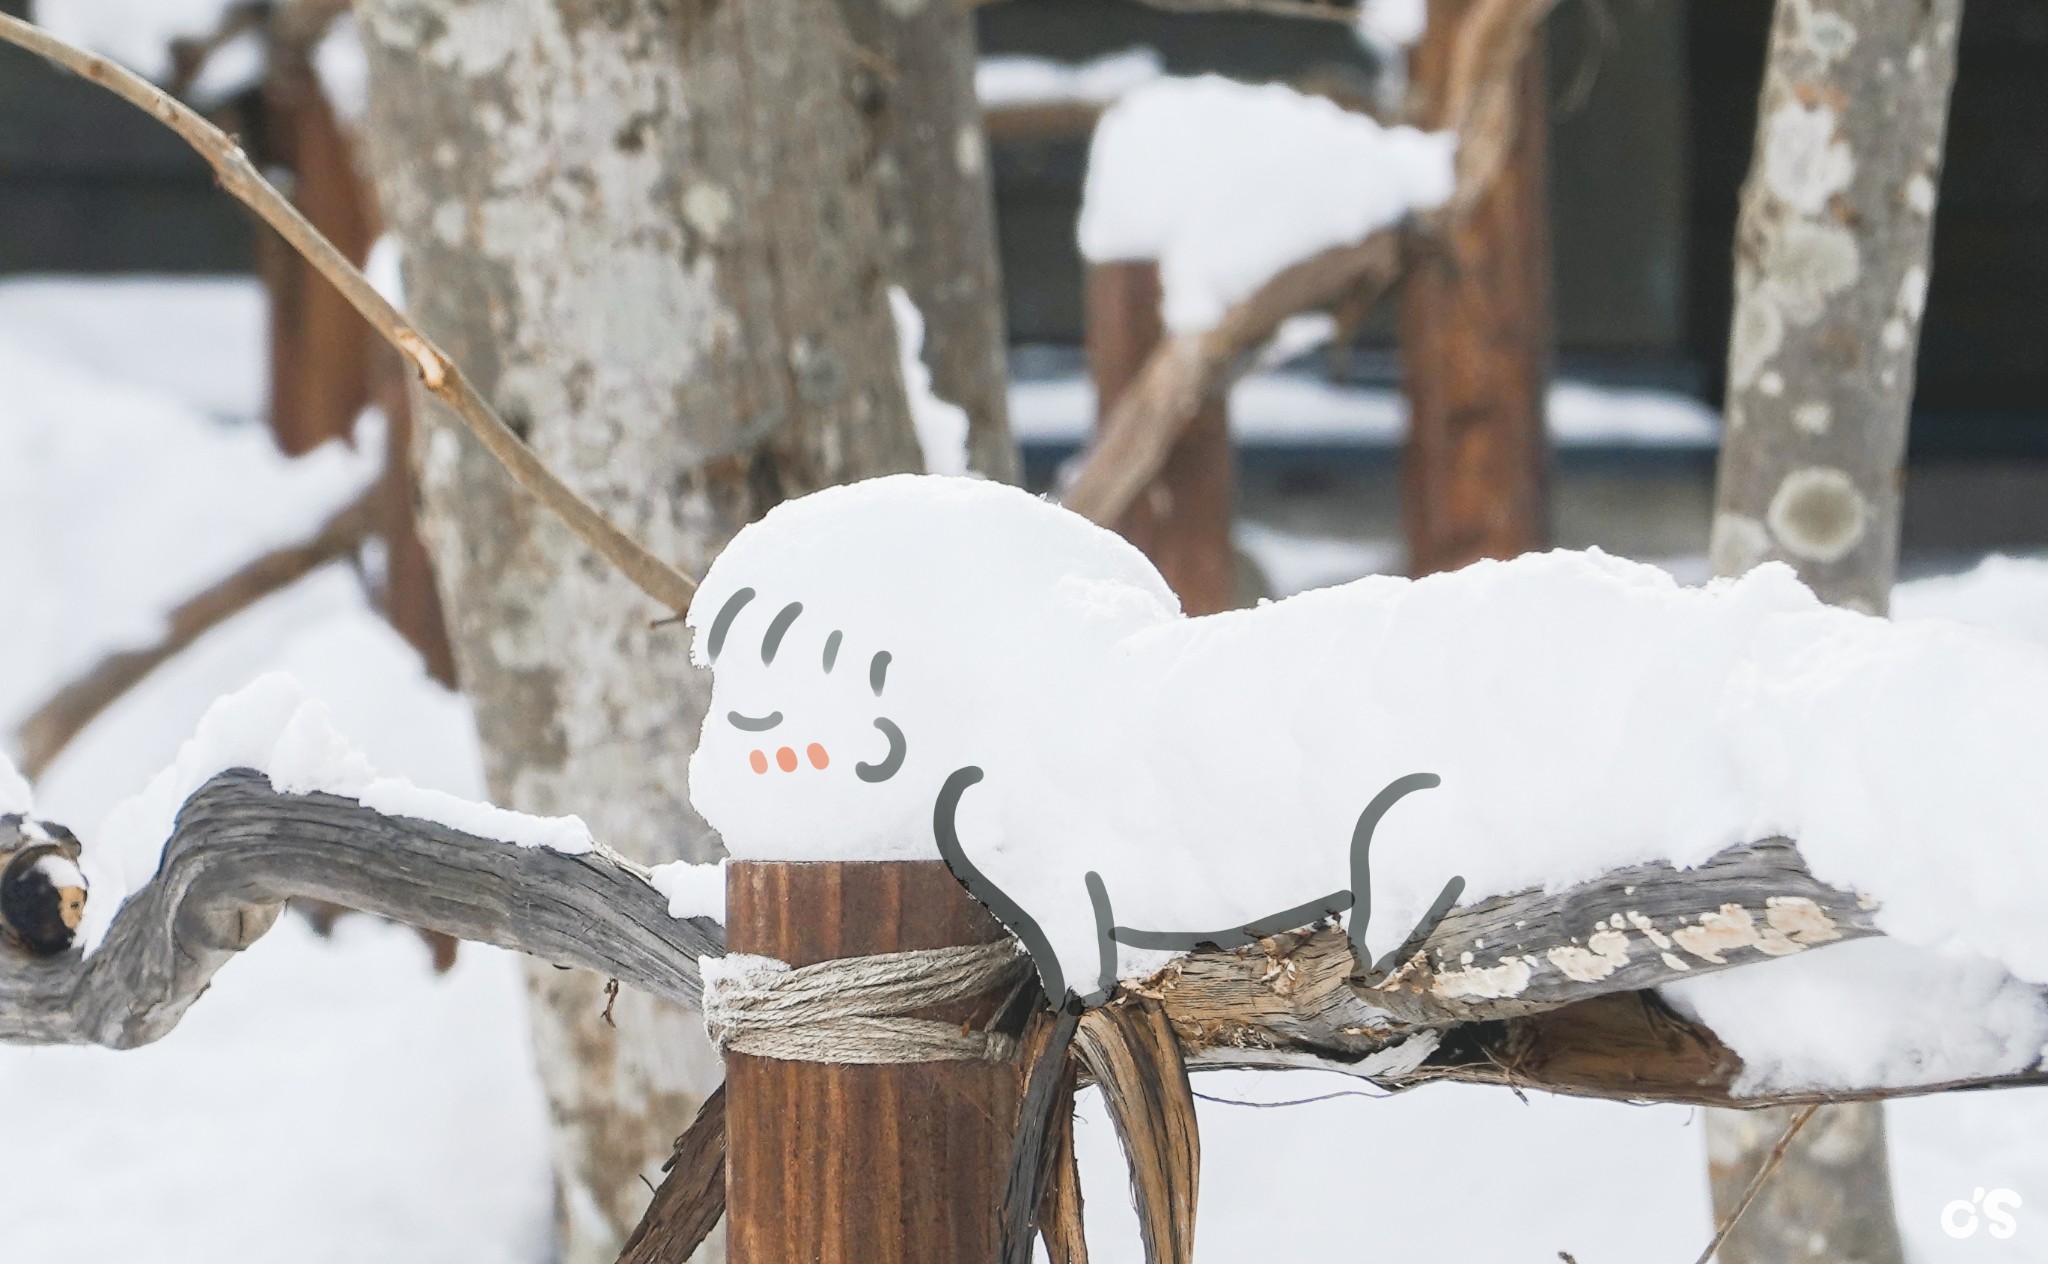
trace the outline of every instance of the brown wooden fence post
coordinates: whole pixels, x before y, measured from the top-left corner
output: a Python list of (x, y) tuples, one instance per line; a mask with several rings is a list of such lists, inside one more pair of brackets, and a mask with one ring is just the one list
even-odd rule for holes
[[(1152, 559), (1191, 615), (1209, 614), (1237, 606), (1235, 553), (1230, 536), (1236, 475), (1224, 396), (1210, 398), (1177, 442), (1158, 477), (1118, 524), (1118, 530)], [(1161, 287), (1156, 262), (1114, 262), (1090, 264), (1086, 278), (1085, 321), (1089, 366), (1096, 390), (1098, 427), (1128, 387), (1162, 338)]]
[[(1483, 557), (1509, 557), (1541, 546), (1547, 531), (1545, 496), (1547, 454), (1544, 409), (1550, 352), (1546, 194), (1546, 101), (1540, 40), (1521, 66), (1516, 138), (1505, 165), (1471, 213), (1413, 267), (1404, 285), (1398, 328), (1411, 421), (1403, 469), (1403, 511), (1412, 575), (1456, 568)], [(1473, 0), (1431, 0), (1428, 34), (1414, 53), (1412, 67), (1419, 119), (1424, 126), (1441, 126), (1456, 29)]]
[[(980, 1264), (998, 1258), (998, 1208), (1022, 1094), (1023, 1072), (1019, 1065), (966, 1061), (877, 1066), (841, 1066), (767, 1059), (727, 1052), (727, 1260), (732, 1264)], [(795, 863), (734, 861), (728, 868), (727, 950), (769, 956), (800, 966), (844, 957), (991, 942), (1006, 934), (938, 862)], [(994, 1006), (986, 1001), (943, 1007), (929, 1017), (985, 1022)]]

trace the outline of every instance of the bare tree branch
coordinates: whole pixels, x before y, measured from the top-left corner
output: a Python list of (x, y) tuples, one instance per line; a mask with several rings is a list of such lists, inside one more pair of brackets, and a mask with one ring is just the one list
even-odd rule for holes
[(163, 663), (224, 622), (331, 561), (352, 554), (375, 531), (384, 489), (378, 486), (335, 514), (305, 541), (263, 555), (170, 611), (162, 638), (148, 647), (113, 653), (58, 690), (24, 720), (16, 736), (22, 753), (21, 770), (32, 779), (38, 778), (75, 737), (100, 714)]
[(0, 950), (0, 1041), (82, 1044), (127, 1048), (151, 1042), (170, 1031), (224, 963), (267, 931), (289, 898), (307, 896), (462, 938), (514, 949), (561, 965), (587, 968), (691, 1007), (700, 1000), (699, 956), (723, 954), (723, 933), (715, 924), (670, 918), (665, 900), (631, 863), (602, 851), (581, 855), (503, 844), (421, 820), (386, 816), (336, 795), (280, 795), (261, 774), (239, 769), (215, 776), (186, 802), (155, 877), (125, 902), (99, 948), (88, 958), (75, 948), (48, 959)]
[(726, 1135), (725, 1087), (723, 1083), (706, 1098), (685, 1133), (676, 1140), (675, 1149), (664, 1169), (667, 1174), (618, 1258), (617, 1264), (670, 1264), (688, 1260), (724, 1214)]
[[(1529, 891), (1456, 909), (1389, 978), (1360, 978), (1344, 932), (1335, 926), (1288, 932), (1232, 952), (1203, 949), (1124, 989), (1169, 1024), (1190, 1067), (1309, 1067), (1347, 1071), (1395, 1088), (1446, 1080), (1618, 1099), (1751, 1107), (1865, 1099), (2048, 1082), (2042, 1069), (1920, 1086), (1736, 1097), (1741, 1060), (1709, 1030), (1675, 1013), (1649, 989), (1664, 982), (1878, 934), (1869, 902), (1816, 881), (1785, 839), (1731, 848), (1694, 870), (1638, 865), (1556, 893)], [(673, 919), (639, 868), (602, 850), (585, 856), (521, 848), (413, 819), (385, 816), (336, 795), (280, 795), (262, 775), (241, 769), (215, 776), (184, 805), (158, 874), (120, 909), (104, 942), (89, 959), (74, 949), (46, 957), (0, 946), (0, 1041), (135, 1046), (166, 1034), (226, 960), (267, 931), (287, 898), (310, 897), (600, 972), (657, 995), (695, 1006), (700, 993), (698, 957), (723, 953), (723, 930), (712, 923)]]
[(1110, 413), (1062, 503), (1101, 525), (1114, 525), (1154, 478), (1205, 399), (1230, 385), (1289, 316), (1347, 301), (1369, 305), (1401, 276), (1408, 239), (1434, 237), (1464, 218), (1501, 170), (1515, 133), (1513, 74), (1556, 0), (1481, 0), (1461, 25), (1442, 117), (1459, 137), (1454, 193), (1443, 206), (1412, 221), (1385, 228), (1358, 244), (1330, 249), (1281, 272), (1228, 312), (1216, 326), (1200, 333), (1174, 335), (1162, 341), (1137, 378)]
[(696, 583), (623, 532), (553, 474), (483, 399), (459, 368), (423, 332), (376, 291), (353, 264), (258, 173), (233, 139), (165, 92), (109, 60), (72, 46), (30, 23), (0, 13), (0, 40), (22, 47), (118, 95), (172, 129), (209, 163), (223, 189), (256, 213), (340, 291), (378, 333), (401, 353), (428, 391), (447, 405), (521, 486), (647, 595), (677, 613), (686, 611)]

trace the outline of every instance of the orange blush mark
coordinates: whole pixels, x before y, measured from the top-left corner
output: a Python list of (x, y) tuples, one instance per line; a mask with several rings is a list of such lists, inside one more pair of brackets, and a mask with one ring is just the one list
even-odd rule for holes
[(785, 746), (778, 749), (776, 756), (777, 765), (785, 772), (792, 772), (796, 770), (798, 762), (796, 753), (792, 748)]
[(758, 774), (765, 774), (768, 769), (768, 763), (766, 755), (758, 749), (751, 752), (749, 759), (750, 764), (754, 772)]
[(829, 761), (827, 753), (820, 743), (812, 743), (807, 748), (806, 752), (810, 762), (816, 769), (823, 770), (828, 766)]

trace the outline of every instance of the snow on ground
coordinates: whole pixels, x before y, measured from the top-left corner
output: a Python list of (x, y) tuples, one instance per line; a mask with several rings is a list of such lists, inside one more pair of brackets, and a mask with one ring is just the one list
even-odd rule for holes
[[(14, 1164), (0, 1191), (0, 1259), (95, 1264), (263, 1264), (280, 1258), (336, 1264), (372, 1259), (421, 1264), (537, 1264), (546, 1259), (551, 1211), (544, 1104), (524, 1032), (523, 988), (514, 958), (466, 944), (452, 973), (438, 977), (412, 931), (349, 918), (327, 942), (290, 917), (224, 969), (203, 1001), (168, 1039), (138, 1052), (0, 1046), (1, 1147), (35, 1146), (37, 1162)], [(0, 732), (53, 687), (108, 650), (150, 637), (163, 609), (259, 551), (301, 536), (377, 473), (378, 453), (333, 449), (287, 463), (250, 419), (261, 392), (261, 298), (249, 282), (63, 280), (0, 283), (0, 575), (9, 602), (0, 627)], [(368, 608), (355, 575), (336, 564), (256, 606), (160, 670), (87, 729), (37, 786), (37, 811), (94, 839), (110, 807), (170, 763), (214, 699), (273, 669), (292, 673), (380, 768), (464, 798), (482, 798), (481, 756), (467, 704), (427, 680), (414, 653)]]
[(1092, 137), (1077, 233), (1082, 255), (1091, 261), (1152, 260), (1159, 262), (1164, 322), (1172, 331), (1191, 332), (1211, 328), (1229, 308), (1277, 273), (1326, 249), (1358, 242), (1409, 214), (1441, 204), (1453, 190), (1454, 136), (1390, 126), (1279, 84), (1251, 85), (1213, 76), (1162, 78), (1129, 91), (1105, 112)]
[(217, 30), (234, 0), (35, 0), (30, 12), (34, 20), (61, 38), (111, 57), (149, 78), (160, 81), (168, 77), (172, 68), (169, 48), (174, 40), (203, 37)]
[(978, 59), (975, 79), (977, 96), (984, 108), (1077, 104), (1105, 105), (1163, 75), (1163, 59), (1155, 49), (1136, 47), (1077, 64), (1028, 55), (995, 55)]
[[(13, 1164), (0, 1188), (0, 1258), (90, 1264), (256, 1264), (277, 1259), (445, 1264), (543, 1264), (548, 1258), (544, 1106), (526, 1048), (518, 973), (507, 956), (468, 944), (452, 974), (437, 978), (411, 933), (355, 918), (324, 942), (290, 918), (221, 973), (213, 990), (167, 1041), (135, 1052), (0, 1047), (1, 1145), (33, 1137), (36, 1162)], [(261, 345), (228, 332), (221, 287), (193, 282), (139, 286), (0, 283), (0, 364), (40, 372), (41, 391), (0, 394), (0, 506), (25, 492), (73, 517), (0, 519), (0, 570), (13, 622), (61, 609), (69, 635), (0, 638), (0, 725), (80, 663), (146, 629), (163, 600), (307, 526), (347, 491), (277, 460), (233, 419), (252, 409)], [(1202, 1102), (1205, 1161), (1200, 1260), (1345, 1257), (1548, 1264), (1564, 1249), (1584, 1264), (1692, 1258), (1708, 1234), (1702, 1138), (1692, 1112), (1438, 1086), (1387, 1100), (1348, 1098), (1271, 1111)], [(39, 785), (39, 810), (89, 831), (111, 803), (169, 763), (212, 699), (273, 668), (293, 672), (377, 766), (465, 797), (483, 793), (475, 738), (462, 702), (426, 684), (410, 651), (365, 609), (354, 577), (335, 566), (217, 631), (105, 715)], [(1890, 1107), (1896, 1201), (1916, 1264), (2034, 1260), (2048, 1225), (2048, 1091), (2023, 1091), (1901, 1102)], [(1992, 616), (2015, 633), (2048, 642), (2048, 563), (1993, 560), (1968, 577), (1902, 586), (1899, 613)], [(1141, 1258), (1112, 1130), (1090, 1095), (1078, 1130), (1096, 1259), (1118, 1264)], [(1373, 557), (1245, 529), (1283, 588), (1382, 565)], [(1979, 1188), (2010, 1188), (2024, 1197), (2015, 1238), (1951, 1240), (1938, 1225), (1942, 1206)], [(1219, 1097), (1282, 1100), (1360, 1087), (1321, 1073), (1202, 1073), (1195, 1089)], [(135, 368), (122, 351), (148, 352), (131, 316), (146, 303), (175, 318), (154, 329), (192, 335), (190, 354)], [(37, 565), (36, 553), (55, 549), (63, 565)], [(64, 432), (105, 440), (81, 449)]]
[[(1302, 372), (1278, 370), (1247, 375), (1230, 389), (1230, 426), (1235, 439), (1249, 445), (1392, 448), (1404, 441), (1408, 412), (1403, 394), (1391, 388), (1337, 385)], [(1606, 386), (1568, 380), (1551, 385), (1546, 416), (1553, 441), (1561, 446), (1604, 446), (1704, 449), (1718, 442), (1719, 420), (1714, 411), (1693, 397), (1676, 392)], [(1092, 383), (1082, 375), (1013, 380), (1008, 393), (1012, 428), (1021, 443), (1078, 446), (1089, 438), (1097, 406)]]

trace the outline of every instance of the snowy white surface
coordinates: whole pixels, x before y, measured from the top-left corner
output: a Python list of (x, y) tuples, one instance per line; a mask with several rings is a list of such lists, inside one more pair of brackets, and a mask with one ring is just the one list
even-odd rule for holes
[(358, 126), (368, 111), (369, 71), (366, 52), (353, 13), (343, 13), (331, 25), (314, 51), (313, 64), (324, 92), (338, 119), (350, 127)]
[(668, 914), (675, 918), (706, 918), (723, 923), (725, 918), (726, 860), (708, 863), (676, 861), (654, 866), (648, 880), (668, 901)]
[(322, 791), (348, 797), (384, 814), (433, 821), (454, 829), (520, 846), (542, 846), (569, 853), (588, 852), (594, 843), (580, 817), (534, 817), (379, 774), (363, 751), (341, 734), (325, 701), (312, 697), (292, 675), (272, 671), (210, 705), (174, 761), (155, 776), (141, 792), (115, 805), (98, 829), (84, 834), (83, 864), (94, 893), (79, 933), (88, 953), (98, 946), (123, 901), (152, 878), (184, 802), (211, 777), (230, 768), (249, 768), (267, 774), (275, 790), (292, 795)]
[[(38, 1137), (38, 1162), (14, 1165), (0, 1187), (1, 1259), (79, 1264), (266, 1264), (285, 1257), (308, 1264), (546, 1264), (551, 1248), (545, 1105), (525, 1034), (523, 987), (516, 957), (466, 944), (452, 973), (437, 976), (413, 932), (354, 917), (323, 942), (293, 916), (225, 967), (202, 1002), (164, 1042), (136, 1051), (0, 1046), (0, 1082), (11, 1101), (0, 1138)], [(0, 734), (10, 733), (27, 706), (103, 652), (151, 635), (162, 608), (255, 554), (307, 533), (381, 468), (376, 452), (333, 449), (287, 462), (250, 418), (260, 399), (264, 350), (260, 295), (250, 282), (26, 280), (0, 284), (0, 585), (10, 596), (0, 628)], [(162, 668), (81, 734), (37, 785), (36, 810), (93, 840), (110, 805), (172, 760), (212, 701), (271, 671), (289, 671), (357, 739), (376, 767), (469, 800), (484, 796), (481, 756), (467, 704), (429, 680), (412, 650), (368, 607), (357, 578), (336, 564), (250, 609)]]
[[(206, 998), (165, 1042), (132, 1053), (0, 1046), (0, 1079), (9, 1101), (5, 1134), (39, 1137), (38, 1162), (14, 1165), (0, 1188), (5, 1258), (88, 1264), (356, 1264), (549, 1264), (545, 1106), (527, 1048), (522, 984), (512, 957), (466, 944), (454, 972), (437, 977), (411, 933), (354, 918), (323, 942), (290, 918), (222, 971)], [(1569, 1249), (1583, 1263), (1694, 1257), (1710, 1230), (1697, 1114), (1447, 1086), (1379, 1101), (1348, 1098), (1271, 1111), (1199, 1102), (1206, 1147), (1198, 1259), (1321, 1258), (1358, 1238), (1358, 1197), (1418, 1214), (1375, 1217), (1369, 1239), (1387, 1259), (1537, 1262)], [(163, 357), (148, 381), (121, 377), (153, 345), (130, 336), (136, 305), (169, 315), (166, 336), (208, 327), (221, 286), (200, 281), (130, 286), (73, 283), (0, 286), (0, 357), (35, 334), (37, 356), (130, 383), (112, 407), (83, 373), (79, 408), (24, 410), (0, 397), (0, 479), (24, 468), (41, 504), (66, 506), (123, 548), (75, 552), (65, 569), (37, 567), (0, 531), (0, 579), (12, 598), (7, 624), (60, 607), (80, 641), (118, 644), (161, 588), (217, 572), (212, 553), (252, 554), (311, 526), (327, 509), (308, 499), (299, 522), (215, 516), (236, 496), (265, 499), (300, 476), (288, 462), (211, 464), (186, 452), (207, 430), (137, 424), (124, 408), (169, 412), (260, 386), (260, 323), (247, 337), (194, 338), (190, 358)], [(41, 810), (72, 825), (96, 825), (112, 788), (138, 786), (173, 757), (210, 702), (270, 669), (287, 670), (325, 701), (378, 767), (471, 799), (486, 793), (468, 708), (427, 680), (412, 652), (366, 609), (356, 580), (335, 566), (247, 612), (165, 667), (87, 731), (39, 785)], [(1904, 1100), (1888, 1107), (1895, 1199), (1914, 1264), (2020, 1264), (2037, 1259), (2048, 1199), (2048, 1090)], [(1112, 1128), (1087, 1092), (1078, 1135), (1094, 1259), (1137, 1264), (1142, 1255)], [(87, 651), (32, 637), (0, 642), (0, 728)], [(2024, 1195), (2015, 1239), (1952, 1241), (1938, 1227), (1942, 1204), (1994, 1186)], [(1196, 1090), (1230, 1098), (1288, 1099), (1359, 1087), (1336, 1075), (1232, 1073), (1198, 1075)], [(2002, 599), (2001, 584), (2037, 590), (2048, 563), (1985, 566), (1967, 604), (2020, 617), (2048, 604)], [(99, 464), (54, 458), (74, 450), (29, 433), (69, 427), (114, 436)], [(1443, 1179), (1475, 1150), (1497, 1156), (1499, 1176), (1472, 1190)], [(1899, 610), (1961, 614), (1922, 597), (1945, 580), (1901, 587)], [(180, 472), (154, 496), (132, 467)], [(2048, 616), (2006, 630), (2048, 641)]]
[(1029, 55), (998, 55), (982, 57), (976, 64), (976, 94), (984, 108), (1063, 104), (1109, 104), (1132, 90), (1163, 77), (1163, 61), (1156, 49), (1137, 47), (1081, 63), (1068, 63)]
[(922, 359), (926, 322), (911, 296), (900, 286), (890, 286), (888, 296), (898, 342), (900, 371), (910, 412), (928, 473), (961, 476), (968, 472), (967, 446), (970, 421), (963, 407), (935, 395), (931, 371)]
[(1211, 75), (1191, 79), (1163, 78), (1128, 92), (1103, 115), (1091, 143), (1078, 230), (1081, 253), (1090, 261), (1157, 260), (1160, 270), (1164, 323), (1179, 333), (1209, 329), (1234, 304), (1281, 270), (1329, 248), (1359, 242), (1380, 228), (1441, 203), (1452, 193), (1455, 137), (1380, 123), (1280, 84), (1248, 85)]
[[(2048, 930), (2036, 913), (2048, 876), (2033, 766), (2048, 749), (2048, 654), (2031, 644), (1935, 619), (1894, 623), (1821, 606), (1782, 566), (1702, 589), (1684, 589), (1659, 569), (1589, 552), (1535, 555), (1414, 581), (1382, 575), (1246, 611), (1186, 620), (1150, 564), (1118, 537), (1013, 488), (904, 475), (790, 501), (744, 530), (712, 567), (691, 613), (700, 663), (723, 628), (710, 716), (692, 768), (692, 798), (735, 855), (764, 860), (933, 856), (932, 804), (955, 769), (983, 769), (958, 818), (967, 856), (1039, 923), (1075, 991), (1093, 990), (1096, 923), (1082, 875), (1102, 875), (1122, 926), (1189, 931), (1245, 924), (1348, 886), (1351, 828), (1374, 793), (1409, 773), (1436, 773), (1444, 785), (1404, 799), (1374, 839), (1374, 951), (1396, 944), (1451, 876), (1464, 877), (1467, 898), (1576, 881), (1649, 859), (1694, 865), (1729, 845), (1782, 833), (1796, 839), (1817, 878), (1879, 899), (1885, 930), (1911, 944), (1971, 951), (2034, 983), (2048, 981)], [(848, 765), (881, 763), (894, 727), (906, 737), (900, 770), (876, 782)], [(1156, 969), (1163, 954), (1123, 947), (1120, 978)], [(885, 689), (869, 665), (888, 655)]]
[[(1336, 385), (1302, 372), (1274, 371), (1248, 374), (1230, 389), (1229, 421), (1234, 438), (1245, 444), (1393, 447), (1404, 441), (1408, 425), (1407, 404), (1400, 392), (1389, 388)], [(1616, 446), (1686, 449), (1711, 448), (1718, 442), (1719, 419), (1712, 409), (1691, 396), (1661, 390), (1611, 387), (1569, 380), (1551, 384), (1545, 415), (1552, 440), (1560, 446)], [(1008, 392), (1013, 433), (1024, 443), (1081, 445), (1092, 433), (1096, 411), (1095, 389), (1085, 376), (1014, 380)]]
[(1681, 1010), (1702, 1021), (1742, 1056), (1745, 1066), (1734, 1087), (1738, 1094), (1845, 1086), (1929, 1084), (2026, 1069), (2040, 1059), (2048, 1036), (2048, 1009), (2036, 987), (2017, 981), (1996, 963), (1980, 957), (1941, 953), (1886, 938), (1851, 942), (1665, 986), (1659, 990)]
[(1427, 0), (1361, 0), (1358, 6), (1356, 26), (1361, 36), (1371, 45), (1404, 49), (1419, 43), (1427, 29), (1428, 8)]
[(30, 10), (33, 20), (63, 39), (113, 58), (148, 78), (161, 81), (171, 73), (170, 46), (175, 39), (206, 36), (217, 29), (234, 0), (34, 0)]
[(0, 751), (0, 815), (15, 814), (28, 815), (33, 809), (33, 796), (30, 786), (15, 767), (4, 751)]

